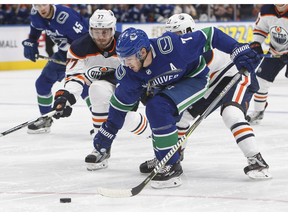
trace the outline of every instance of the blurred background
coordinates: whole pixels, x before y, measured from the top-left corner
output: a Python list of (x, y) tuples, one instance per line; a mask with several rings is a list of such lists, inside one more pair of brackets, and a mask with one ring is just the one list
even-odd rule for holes
[[(146, 4), (75, 4), (66, 5), (72, 8), (88, 19), (96, 9), (107, 9), (112, 10), (117, 18), (117, 22), (128, 23), (166, 22), (167, 18), (176, 13), (182, 13), (182, 12), (190, 14), (196, 21), (203, 22), (236, 21), (255, 21), (262, 4)], [(32, 4), (0, 4), (0, 25), (23, 24), (30, 24), (29, 15)]]

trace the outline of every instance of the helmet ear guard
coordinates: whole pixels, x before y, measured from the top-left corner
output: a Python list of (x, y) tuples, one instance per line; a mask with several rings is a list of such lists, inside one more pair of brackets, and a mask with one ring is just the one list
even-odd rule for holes
[(175, 32), (180, 32), (183, 34), (185, 34), (193, 31), (195, 27), (195, 23), (192, 17), (188, 14), (184, 13), (179, 13), (181, 14), (177, 14), (173, 15), (167, 20), (165, 28), (166, 28), (166, 31)]

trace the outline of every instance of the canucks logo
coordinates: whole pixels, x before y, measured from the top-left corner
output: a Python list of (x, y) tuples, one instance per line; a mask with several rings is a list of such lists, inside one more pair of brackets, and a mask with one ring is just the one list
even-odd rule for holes
[(56, 20), (58, 23), (63, 24), (65, 23), (69, 16), (69, 14), (67, 12), (63, 11), (61, 11), (57, 17)]
[(286, 30), (280, 26), (274, 26), (270, 29), (271, 39), (272, 40), (273, 40), (277, 43), (281, 45), (285, 45), (287, 43), (288, 39), (288, 34)]

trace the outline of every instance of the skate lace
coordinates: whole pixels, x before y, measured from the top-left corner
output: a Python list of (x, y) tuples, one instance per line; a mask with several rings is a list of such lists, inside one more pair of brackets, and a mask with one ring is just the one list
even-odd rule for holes
[(251, 165), (257, 164), (263, 167), (266, 167), (266, 165), (260, 160), (254, 157), (250, 157), (252, 158), (248, 158), (248, 164)]
[(50, 127), (52, 123), (52, 119), (51, 118), (47, 118), (47, 117), (45, 118), (39, 118), (39, 120), (35, 122), (34, 123), (35, 126), (38, 127), (43, 127), (41, 126), (46, 127)]
[(255, 112), (251, 113), (250, 117), (254, 119), (257, 118), (262, 115), (263, 111), (253, 111)]
[(147, 161), (147, 167), (150, 168), (154, 168), (156, 165), (158, 160), (155, 158), (152, 159)]
[(170, 172), (171, 169), (173, 165), (167, 165), (163, 167), (162, 167), (158, 173), (162, 173), (161, 174)]
[(92, 151), (92, 155), (93, 153), (95, 155), (97, 159), (96, 160), (97, 162), (101, 162), (107, 158), (109, 158), (110, 154), (106, 152), (106, 151), (102, 153), (98, 151), (95, 149)]

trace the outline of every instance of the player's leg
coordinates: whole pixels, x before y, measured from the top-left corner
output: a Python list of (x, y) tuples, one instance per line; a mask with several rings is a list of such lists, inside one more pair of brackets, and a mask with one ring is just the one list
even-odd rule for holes
[(251, 123), (254, 124), (258, 124), (262, 120), (264, 116), (264, 112), (268, 104), (267, 102), (268, 94), (269, 89), (273, 82), (274, 82), (275, 78), (284, 66), (285, 66), (281, 60), (274, 58), (267, 58), (263, 60), (263, 61), (256, 74), (257, 74), (257, 78), (259, 85), (259, 89), (254, 95), (254, 110), (251, 114), (247, 115), (246, 119)]
[[(38, 105), (41, 115), (45, 114), (51, 111), (51, 109), (53, 102), (52, 88), (55, 82), (62, 80), (65, 76), (65, 66), (52, 62), (48, 62), (42, 71), (41, 74), (37, 79), (35, 84), (36, 88)], [(49, 133), (53, 121), (52, 118), (48, 118), (44, 119), (40, 119), (36, 122), (28, 126), (28, 133), (32, 134), (45, 133)], [(51, 56), (55, 59), (66, 62), (66, 53), (62, 52), (58, 52)]]
[[(91, 103), (92, 113), (92, 118), (94, 134), (96, 135), (103, 122), (107, 121), (110, 102), (110, 99), (115, 90), (115, 86), (109, 82), (104, 80), (98, 80), (91, 83), (89, 90), (89, 95)], [(146, 117), (143, 113), (135, 112), (132, 111), (127, 113), (124, 124), (122, 129), (130, 132), (136, 135), (146, 137), (152, 134)], [(98, 152), (94, 149), (91, 154), (88, 155), (85, 160), (87, 166), (87, 170), (91, 171), (108, 167), (108, 160), (107, 160), (110, 156), (110, 152), (108, 152), (106, 159), (102, 158), (102, 162), (97, 159)]]
[[(177, 114), (177, 109), (173, 101), (167, 97), (161, 95), (157, 95), (147, 101), (146, 108), (146, 114), (152, 129), (152, 141), (156, 157), (159, 161), (163, 159), (170, 150), (177, 142), (178, 138), (178, 134), (176, 126), (176, 121), (175, 117)], [(182, 185), (181, 174), (183, 173), (182, 168), (180, 162), (180, 156), (178, 152), (176, 152), (167, 163), (151, 181), (151, 186), (154, 188), (159, 188), (174, 187)]]
[[(190, 106), (200, 100), (207, 90), (208, 80), (205, 76), (203, 77), (197, 77), (184, 79), (174, 85), (168, 86), (154, 97), (147, 101), (146, 112), (150, 125), (152, 129), (154, 150), (156, 157), (159, 161), (162, 160), (171, 149), (178, 141), (178, 132), (176, 122), (179, 121), (179, 116)], [(171, 187), (175, 187), (181, 185), (181, 175), (183, 172), (180, 162), (180, 155), (177, 151), (158, 174), (151, 180), (151, 186), (156, 188)]]
[[(176, 125), (178, 132), (178, 141), (186, 133), (189, 128), (190, 124), (193, 120), (194, 119), (188, 111), (184, 111), (182, 116), (179, 122), (176, 123)], [(140, 163), (139, 169), (141, 173), (149, 173), (153, 171), (153, 170), (156, 166), (158, 162), (157, 158), (155, 157), (151, 159), (146, 161), (141, 164)], [(179, 149), (180, 156), (180, 160), (181, 162), (184, 158), (184, 151), (186, 147), (187, 143), (187, 140), (185, 140), (181, 147)]]

